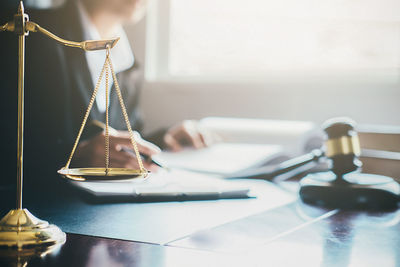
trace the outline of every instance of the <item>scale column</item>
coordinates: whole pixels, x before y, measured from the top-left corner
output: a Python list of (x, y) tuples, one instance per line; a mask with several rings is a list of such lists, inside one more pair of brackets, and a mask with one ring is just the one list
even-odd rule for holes
[(17, 196), (16, 209), (22, 209), (22, 199), (23, 177), (23, 145), (24, 123), (24, 62), (25, 40), (25, 35), (19, 35), (19, 47), (18, 51), (19, 55), (18, 84), (18, 132), (17, 155)]
[(25, 52), (25, 34), (26, 36), (25, 24), (27, 16), (24, 13), (24, 9), (21, 1), (18, 10), (18, 15), (16, 15), (14, 20), (15, 26), (15, 32), (18, 36), (18, 55), (19, 59), (18, 64), (18, 127), (17, 154), (17, 186), (16, 209), (22, 209), (22, 200), (23, 178), (23, 146), (24, 124), (24, 86)]

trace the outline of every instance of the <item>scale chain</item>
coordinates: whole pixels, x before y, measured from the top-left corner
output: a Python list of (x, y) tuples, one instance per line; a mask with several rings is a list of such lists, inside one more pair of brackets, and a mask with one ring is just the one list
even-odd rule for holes
[(88, 117), (92, 108), (98, 92), (101, 82), (102, 78), (105, 72), (106, 100), (106, 113), (105, 136), (105, 170), (107, 176), (109, 169), (109, 156), (110, 152), (109, 145), (109, 101), (108, 97), (109, 93), (109, 71), (111, 70), (112, 77), (121, 107), (123, 116), (130, 136), (130, 138), (139, 166), (141, 172), (148, 172), (144, 167), (134, 135), (133, 131), (130, 124), (125, 105), (124, 104), (121, 91), (118, 82), (111, 60), (110, 55), (110, 47), (107, 47), (107, 52), (105, 61), (92, 95), (87, 109), (79, 131), (72, 150), (64, 169), (68, 168), (71, 162), (77, 147), (85, 126), (87, 122)]
[(78, 144), (84, 128), (86, 124), (89, 115), (97, 95), (98, 90), (100, 86), (101, 80), (104, 74), (107, 64), (107, 57), (106, 59), (102, 69), (94, 90), (92, 95), (87, 109), (79, 131), (72, 150), (69, 157), (67, 162), (64, 168), (66, 169), (68, 168), (70, 164)]
[[(105, 121), (106, 119), (105, 134), (105, 159), (106, 175), (108, 175), (109, 167), (109, 156), (110, 152), (109, 133), (109, 68), (108, 64), (106, 64), (105, 75), (105, 94), (106, 112), (106, 116)], [(106, 55), (106, 62), (108, 61), (110, 53), (110, 48), (111, 47), (107, 46)]]
[(105, 60), (108, 60), (109, 67), (110, 67), (115, 87), (121, 107), (124, 119), (130, 135), (131, 142), (133, 146), (134, 150), (139, 166), (140, 170), (144, 173), (146, 170), (143, 165), (143, 164), (139, 151), (137, 144), (135, 140), (133, 131), (130, 124), (125, 105), (124, 104), (121, 92), (116, 76), (114, 69), (111, 62), (111, 60), (109, 57)]

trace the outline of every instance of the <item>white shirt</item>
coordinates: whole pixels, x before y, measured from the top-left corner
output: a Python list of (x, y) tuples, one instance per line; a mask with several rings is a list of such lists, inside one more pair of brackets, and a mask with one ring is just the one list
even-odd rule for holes
[[(120, 37), (120, 39), (116, 45), (111, 50), (111, 59), (115, 72), (118, 73), (128, 69), (132, 67), (134, 63), (134, 56), (129, 41), (123, 28), (120, 26), (116, 28), (113, 37)], [(100, 50), (96, 51), (86, 51), (85, 54), (94, 87), (96, 84), (105, 60), (106, 52), (105, 50)], [(85, 8), (82, 3), (78, 0), (78, 8), (82, 24), (84, 40), (95, 40), (102, 39), (96, 27), (90, 19)], [(97, 106), (100, 112), (104, 113), (106, 109), (105, 84), (105, 74), (104, 74), (96, 99)], [(112, 76), (110, 71), (109, 78), (109, 90), (112, 86)]]

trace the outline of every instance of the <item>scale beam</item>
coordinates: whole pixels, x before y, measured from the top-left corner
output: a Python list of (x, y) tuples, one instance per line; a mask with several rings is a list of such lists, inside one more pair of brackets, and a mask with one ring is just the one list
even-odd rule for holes
[(35, 32), (39, 32), (60, 43), (66, 46), (80, 48), (86, 51), (104, 50), (108, 47), (113, 48), (116, 44), (118, 42), (119, 38), (112, 39), (98, 40), (89, 40), (80, 42), (70, 41), (64, 39), (59, 37), (56, 35), (45, 29), (39, 25), (33, 22), (30, 21), (26, 23), (26, 29), (29, 31)]
[[(46, 29), (34, 22), (30, 21), (26, 14), (16, 14), (14, 21), (8, 22), (0, 27), (0, 31), (7, 31), (14, 32), (18, 35), (26, 35), (30, 32), (39, 32), (52, 39), (66, 46), (80, 48), (86, 51), (105, 50), (109, 47), (112, 48), (116, 45), (120, 38), (97, 40), (89, 40), (78, 42), (74, 41), (66, 40), (52, 33)], [(14, 25), (18, 25), (17, 27)]]

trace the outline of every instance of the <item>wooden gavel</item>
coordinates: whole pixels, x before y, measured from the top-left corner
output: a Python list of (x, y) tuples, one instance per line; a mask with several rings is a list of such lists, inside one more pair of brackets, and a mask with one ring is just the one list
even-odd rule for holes
[(361, 154), (361, 149), (357, 133), (355, 130), (355, 122), (348, 118), (341, 117), (327, 120), (322, 126), (325, 133), (325, 143), (322, 148), (314, 150), (309, 153), (289, 160), (281, 163), (271, 169), (271, 167), (262, 168), (255, 171), (242, 174), (234, 178), (244, 178), (271, 179), (277, 176), (288, 172), (313, 162), (326, 161), (329, 167), (327, 171), (309, 174), (300, 181), (300, 198), (305, 202), (310, 204), (334, 208), (391, 209), (397, 208), (400, 197), (400, 185), (390, 177), (363, 173), (360, 172), (362, 164), (359, 158)]
[(354, 121), (348, 118), (334, 118), (326, 121), (322, 127), (326, 135), (325, 145), (319, 149), (315, 149), (309, 153), (283, 162), (273, 167), (269, 166), (263, 167), (253, 171), (246, 172), (234, 177), (235, 178), (271, 179), (277, 176), (288, 172), (313, 162), (317, 162), (326, 159), (330, 164), (330, 168), (339, 178), (338, 182), (341, 182), (340, 177), (346, 173), (358, 170), (361, 168), (362, 164), (358, 158), (361, 150), (357, 133), (355, 130), (355, 125)]

